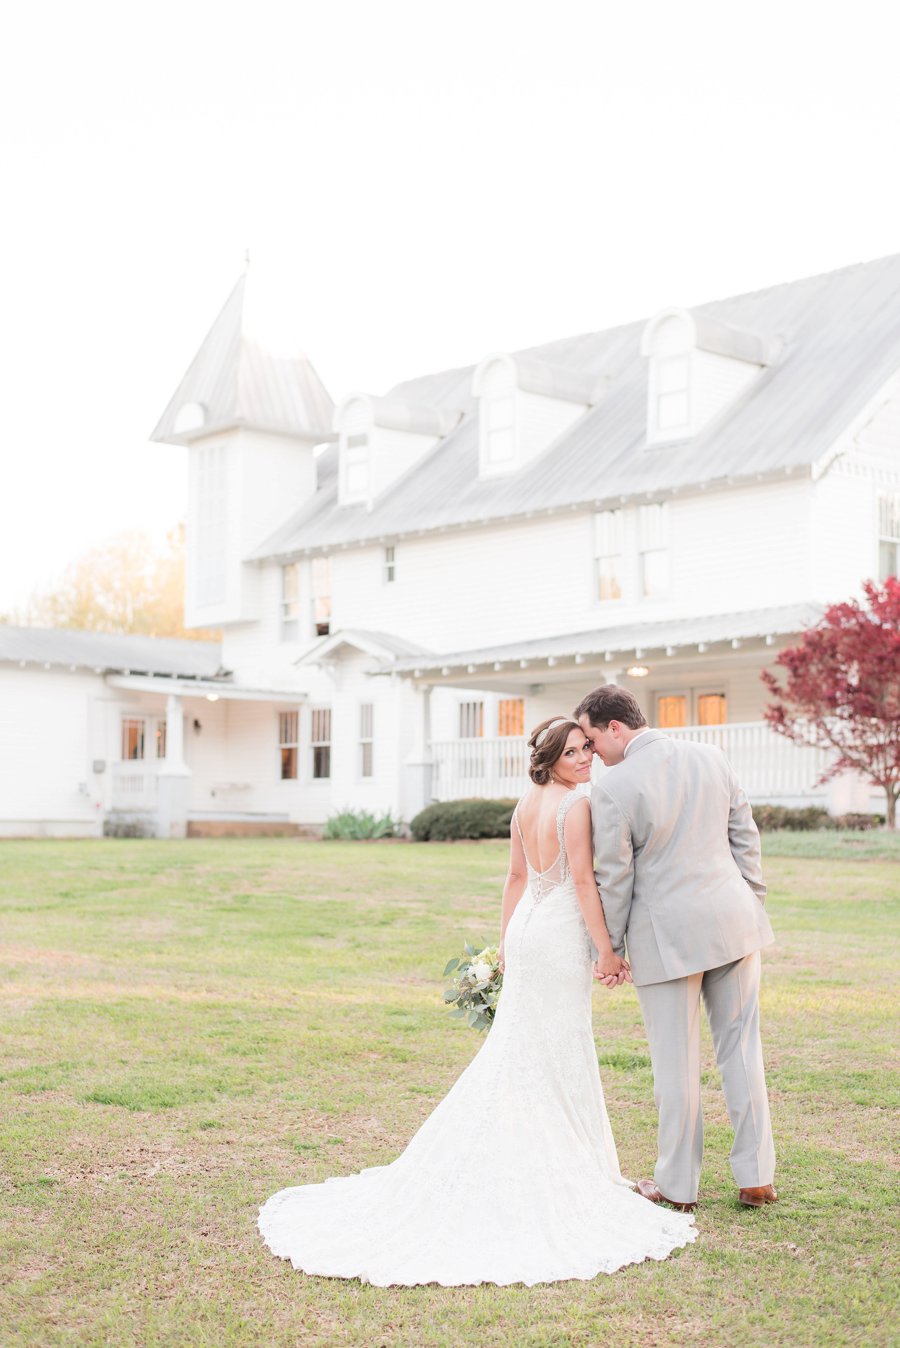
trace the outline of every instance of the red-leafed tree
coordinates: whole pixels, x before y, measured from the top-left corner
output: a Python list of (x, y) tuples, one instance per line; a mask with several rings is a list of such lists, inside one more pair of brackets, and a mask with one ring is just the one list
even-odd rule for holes
[(825, 781), (850, 768), (886, 791), (886, 825), (896, 828), (896, 809), (900, 786), (900, 580), (891, 576), (881, 587), (871, 580), (863, 585), (868, 605), (852, 600), (830, 606), (818, 624), (804, 633), (799, 643), (781, 652), (774, 663), (784, 671), (782, 684), (771, 670), (761, 675), (773, 699), (763, 714), (776, 731), (797, 743), (832, 748), (837, 754), (820, 781)]

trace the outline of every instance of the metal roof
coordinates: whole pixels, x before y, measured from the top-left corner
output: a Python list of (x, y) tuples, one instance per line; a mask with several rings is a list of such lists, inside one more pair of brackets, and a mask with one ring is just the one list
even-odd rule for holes
[(221, 673), (221, 649), (219, 643), (156, 637), (108, 634), (74, 630), (0, 626), (0, 661), (94, 670), (154, 674), (192, 678), (211, 678)]
[(637, 655), (652, 651), (757, 639), (794, 634), (817, 622), (824, 609), (807, 603), (758, 610), (681, 619), (634, 623), (577, 633), (510, 643), (493, 647), (400, 659), (390, 667), (390, 672), (412, 673), (534, 660), (615, 654)]
[[(509, 476), (482, 480), (478, 476), (478, 429), (471, 389), (474, 366), (429, 375), (395, 386), (389, 397), (465, 411), (462, 422), (411, 470), (394, 483), (371, 505), (338, 506), (335, 480), (329, 481), (253, 554), (255, 559), (280, 558), (435, 529), (470, 526), (545, 511), (613, 504), (624, 498), (810, 470), (900, 366), (900, 254), (695, 308), (692, 315), (754, 334), (778, 354), (734, 405), (690, 440), (650, 446), (646, 443), (647, 361), (639, 352), (645, 321), (557, 341), (519, 354), (607, 385), (607, 393), (537, 459)], [(322, 458), (337, 458), (335, 445)]]
[(421, 656), (430, 658), (432, 653), (415, 643), (395, 635), (378, 631), (363, 629), (338, 629), (323, 637), (313, 645), (296, 661), (296, 665), (314, 665), (327, 658), (342, 646), (348, 646), (380, 659), (392, 661), (396, 658)]
[[(239, 279), (150, 437), (156, 441), (184, 443), (218, 429), (239, 425), (282, 434), (297, 434), (319, 439), (332, 439), (333, 401), (307, 357), (289, 343), (277, 355), (268, 334), (246, 274)], [(192, 404), (203, 408), (202, 425), (183, 430), (178, 421), (179, 411)]]

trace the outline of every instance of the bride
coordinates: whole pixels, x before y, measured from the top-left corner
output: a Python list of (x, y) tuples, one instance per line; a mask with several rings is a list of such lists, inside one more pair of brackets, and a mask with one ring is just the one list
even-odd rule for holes
[(697, 1237), (692, 1217), (649, 1204), (622, 1178), (602, 1092), (591, 1022), (592, 959), (596, 950), (597, 976), (613, 982), (630, 978), (628, 964), (613, 953), (594, 879), (589, 798), (574, 789), (590, 779), (591, 747), (576, 721), (557, 717), (538, 726), (530, 739), (532, 787), (516, 806), (511, 827), (511, 859), (502, 899), (501, 944), (504, 984), (495, 1019), (482, 1048), (394, 1163), (323, 1183), (284, 1189), (267, 1200), (259, 1214), (258, 1227), (271, 1252), (310, 1274), (357, 1279), (380, 1286), (434, 1283), (445, 1285), (540, 1283), (593, 1277), (648, 1258), (660, 1260)]

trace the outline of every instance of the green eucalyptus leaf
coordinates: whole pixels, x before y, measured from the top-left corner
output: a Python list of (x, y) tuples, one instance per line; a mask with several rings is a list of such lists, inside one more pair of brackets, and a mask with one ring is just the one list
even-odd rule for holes
[(443, 976), (447, 976), (459, 966), (460, 960), (457, 958), (449, 961), (443, 972)]

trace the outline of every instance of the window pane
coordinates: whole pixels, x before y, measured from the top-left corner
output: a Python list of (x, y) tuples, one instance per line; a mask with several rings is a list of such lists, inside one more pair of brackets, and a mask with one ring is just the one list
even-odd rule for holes
[(299, 716), (298, 711), (279, 713), (279, 743), (283, 745), (296, 745), (299, 741), (298, 727), (299, 723)]
[(480, 701), (460, 703), (459, 732), (460, 738), (474, 738), (483, 736), (483, 722), (484, 704)]
[(361, 762), (360, 771), (363, 778), (373, 777), (373, 744), (370, 742), (365, 742), (360, 745), (361, 753)]
[(313, 751), (313, 778), (316, 779), (330, 778), (330, 746), (314, 746)]
[(879, 499), (879, 532), (882, 539), (896, 541), (900, 540), (900, 493), (896, 494), (882, 494)]
[(143, 760), (145, 756), (145, 723), (143, 718), (124, 718), (122, 724), (122, 738), (121, 755), (123, 761), (136, 761)]
[(513, 399), (509, 397), (491, 398), (487, 404), (487, 426), (492, 432), (501, 428), (511, 428), (513, 420)]
[(374, 708), (372, 703), (368, 703), (360, 705), (360, 738), (366, 740), (372, 738), (373, 730), (373, 712)]
[(660, 359), (658, 367), (658, 387), (660, 393), (665, 394), (686, 390), (688, 381), (688, 364), (685, 356)]
[(524, 700), (519, 698), (501, 700), (498, 709), (498, 732), (500, 736), (522, 736), (524, 732)]
[(683, 392), (676, 392), (667, 394), (661, 394), (658, 399), (658, 411), (657, 420), (659, 428), (664, 429), (681, 427), (687, 424), (688, 416), (688, 405), (687, 394)]
[(511, 461), (514, 455), (514, 447), (513, 434), (510, 428), (493, 430), (488, 433), (487, 450), (488, 460), (493, 463)]
[(368, 488), (368, 461), (356, 464), (351, 463), (346, 466), (346, 489), (348, 494), (363, 494)]
[(594, 517), (594, 553), (595, 557), (620, 555), (623, 550), (623, 518), (621, 510), (598, 512)]
[(668, 592), (669, 581), (668, 550), (659, 550), (641, 553), (642, 587), (642, 593), (645, 598), (657, 598), (665, 596)]
[(657, 701), (657, 721), (659, 728), (674, 728), (686, 725), (687, 700), (685, 695), (660, 696)]
[(296, 746), (282, 747), (280, 751), (281, 769), (281, 780), (292, 780), (297, 778), (298, 774), (298, 750)]
[(884, 582), (890, 577), (898, 575), (898, 554), (900, 554), (900, 547), (892, 542), (881, 540), (879, 547), (879, 581)]
[(713, 694), (703, 694), (698, 697), (698, 724), (703, 725), (717, 725), (726, 723), (726, 698), (724, 694), (715, 693)]
[(622, 571), (622, 557), (602, 557), (597, 559), (597, 592), (599, 600), (604, 601), (621, 599), (622, 595), (621, 575)]

